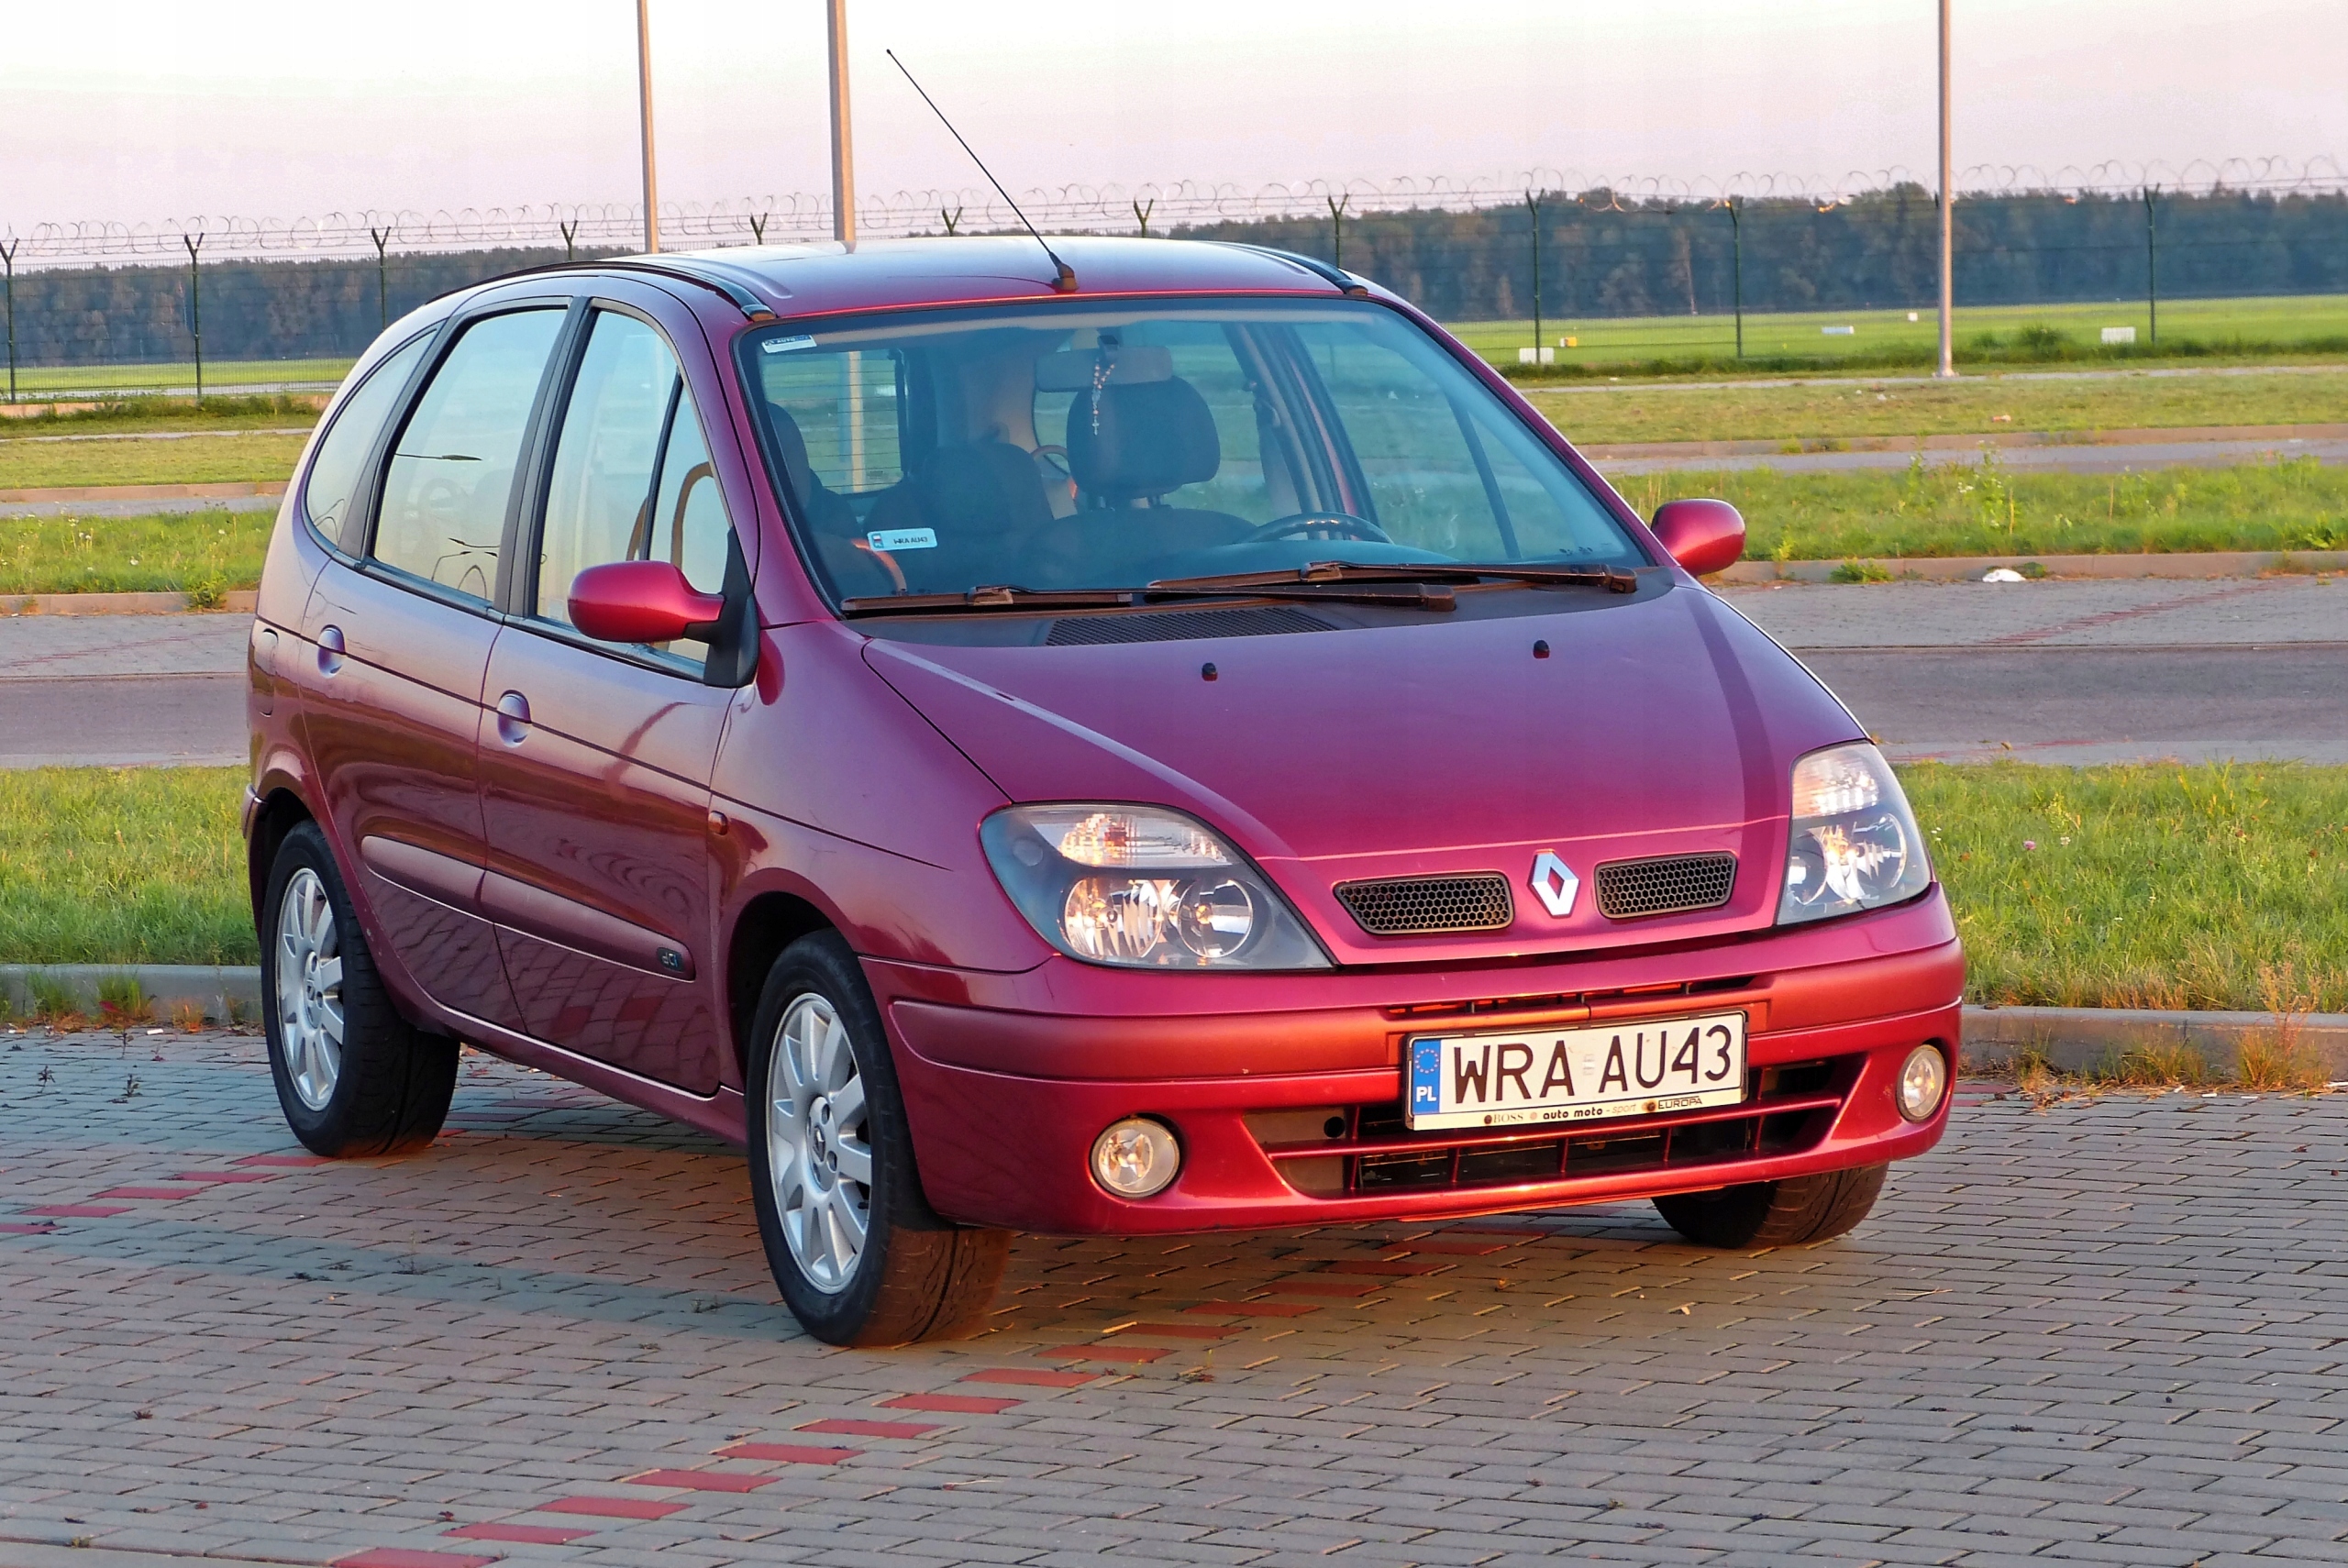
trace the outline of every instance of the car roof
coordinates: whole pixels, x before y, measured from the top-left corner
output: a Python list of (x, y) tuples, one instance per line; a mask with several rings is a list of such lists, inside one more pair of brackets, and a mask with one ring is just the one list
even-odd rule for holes
[(1069, 295), (1054, 288), (1055, 268), (1035, 237), (1020, 235), (872, 240), (847, 246), (836, 243), (756, 246), (587, 260), (532, 271), (545, 272), (616, 271), (662, 273), (696, 282), (730, 300), (748, 316), (795, 317), (899, 306), (1009, 302), (1107, 295), (1224, 293), (1294, 293), (1324, 297), (1368, 293), (1368, 284), (1317, 259), (1257, 247), (1229, 243), (1088, 236), (1050, 237), (1050, 248), (1074, 271), (1078, 288)]

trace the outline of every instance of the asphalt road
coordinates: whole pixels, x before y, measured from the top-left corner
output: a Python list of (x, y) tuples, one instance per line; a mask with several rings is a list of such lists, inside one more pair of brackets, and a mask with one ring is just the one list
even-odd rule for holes
[[(2348, 464), (2348, 439), (2172, 441), (2101, 445), (2080, 444), (1993, 448), (1999, 468), (2028, 472), (2117, 473), (2181, 466), (2224, 468), (2308, 456), (2325, 465)], [(1671, 471), (1734, 471), (1765, 469), (1785, 473), (1904, 470), (1920, 458), (1928, 467), (1970, 466), (1979, 463), (1989, 447), (1714, 455), (1698, 454), (1594, 459), (1609, 479)]]
[[(1805, 659), (1899, 759), (2014, 756), (2057, 763), (2191, 758), (2348, 763), (2348, 582), (2276, 579), (1764, 586), (1726, 590), (1723, 598)], [(239, 763), (244, 759), (243, 652), (249, 622), (238, 614), (0, 619), (0, 765)]]

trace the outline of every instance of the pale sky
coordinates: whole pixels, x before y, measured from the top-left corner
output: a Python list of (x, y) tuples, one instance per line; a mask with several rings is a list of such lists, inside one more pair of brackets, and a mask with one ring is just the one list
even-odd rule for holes
[[(1688, 179), (1777, 172), (1828, 182), (1901, 167), (1929, 182), (1933, 162), (1933, 0), (1184, 0), (1180, 6), (991, 0), (850, 0), (858, 184), (866, 194), (974, 185), (978, 178), (880, 52), (895, 47), (1014, 192), (1069, 184), (1508, 175), (1529, 169)], [(0, 0), (0, 233), (53, 222), (635, 201), (637, 194), (634, 0)], [(2348, 5), (2342, 0), (1956, 0), (1957, 163), (2043, 169), (2271, 157), (2348, 160)], [(663, 201), (705, 201), (827, 189), (823, 14), (819, 0), (651, 0)]]

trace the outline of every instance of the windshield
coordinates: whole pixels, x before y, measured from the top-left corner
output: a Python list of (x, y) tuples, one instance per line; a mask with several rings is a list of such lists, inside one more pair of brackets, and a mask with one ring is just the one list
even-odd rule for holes
[(743, 359), (792, 495), (787, 509), (832, 593), (845, 601), (1010, 587), (1037, 591), (1137, 589), (1155, 580), (1282, 570), (1324, 561), (1636, 569), (1649, 563), (1595, 496), (1505, 405), (1408, 319), (1373, 303), (1224, 301), (998, 307), (775, 326), (748, 340)]

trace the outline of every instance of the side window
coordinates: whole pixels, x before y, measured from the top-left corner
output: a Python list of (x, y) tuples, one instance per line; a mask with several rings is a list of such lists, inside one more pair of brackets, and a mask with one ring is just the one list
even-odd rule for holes
[(427, 332), (378, 363), (339, 408), (317, 448), (304, 485), (303, 507), (312, 525), (326, 540), (346, 549), (356, 549), (361, 542), (349, 513), (361, 476), (361, 468), (396, 399), (431, 338)]
[[(543, 619), (567, 624), (570, 585), (588, 567), (627, 559), (664, 559), (679, 567), (693, 588), (711, 592), (723, 591), (732, 535), (704, 438), (674, 355), (656, 330), (626, 315), (605, 311), (596, 315), (562, 422), (548, 490), (537, 576), (536, 613)], [(703, 644), (679, 642), (663, 651), (697, 663), (707, 656)]]
[(493, 597), (506, 510), (532, 406), (565, 312), (548, 307), (490, 316), (470, 326), (437, 370), (397, 441), (386, 470), (372, 557), (386, 565), (486, 602)]
[(781, 337), (764, 343), (759, 365), (761, 388), (767, 403), (789, 414), (805, 443), (811, 473), (826, 491), (852, 496), (892, 486), (903, 477), (903, 393), (901, 356), (895, 351), (852, 349), (842, 352), (807, 353), (814, 340)]

